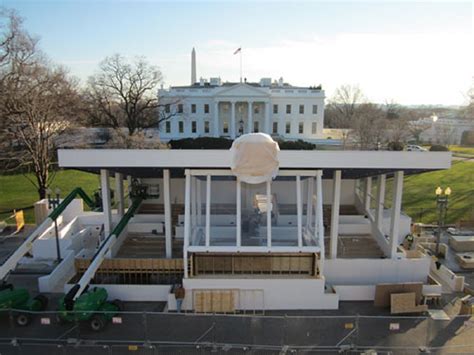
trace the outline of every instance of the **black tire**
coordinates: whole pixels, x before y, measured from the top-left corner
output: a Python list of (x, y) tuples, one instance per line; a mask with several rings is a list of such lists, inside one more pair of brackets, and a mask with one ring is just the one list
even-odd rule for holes
[(46, 310), (49, 301), (47, 297), (41, 294), (40, 294), (35, 297), (34, 296), (34, 301), (35, 300), (39, 301), (41, 306), (40, 307), (40, 311), (42, 311)]
[(89, 325), (92, 331), (98, 332), (102, 330), (105, 327), (106, 321), (104, 316), (100, 314), (93, 314), (89, 321)]
[(122, 301), (117, 299), (116, 299), (109, 303), (111, 303), (111, 304), (116, 306), (117, 308), (117, 312), (122, 312), (124, 309), (124, 305)]
[(30, 322), (31, 321), (31, 317), (29, 314), (25, 313), (20, 313), (16, 315), (15, 316), (15, 322), (18, 326), (22, 327), (26, 327)]

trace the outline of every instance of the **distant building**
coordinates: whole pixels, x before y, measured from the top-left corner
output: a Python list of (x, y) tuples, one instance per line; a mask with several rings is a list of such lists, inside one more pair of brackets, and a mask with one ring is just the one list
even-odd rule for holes
[(424, 129), (420, 136), (420, 141), (436, 144), (461, 144), (463, 135), (465, 132), (474, 131), (474, 121), (452, 118), (440, 117), (435, 120), (431, 117), (426, 118), (414, 122), (414, 125), (417, 125)]
[(262, 78), (258, 83), (242, 82), (222, 82), (220, 78), (212, 78), (208, 81), (202, 78), (196, 83), (196, 61), (194, 48), (192, 53), (191, 80), (190, 86), (172, 86), (168, 89), (158, 90), (161, 101), (170, 104), (163, 108), (163, 115), (172, 115), (171, 119), (163, 121), (160, 125), (160, 139), (165, 140), (206, 136), (235, 138), (245, 133), (256, 132), (262, 132), (288, 139), (315, 139), (323, 137), (324, 106), (324, 91), (319, 87), (303, 87), (293, 86), (284, 82), (283, 78), (274, 81), (270, 78)]

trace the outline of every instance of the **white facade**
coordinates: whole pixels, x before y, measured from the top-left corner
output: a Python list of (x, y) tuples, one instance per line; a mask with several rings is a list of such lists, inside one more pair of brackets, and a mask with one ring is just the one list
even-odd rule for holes
[[(160, 138), (165, 141), (172, 139), (176, 139), (192, 137), (225, 137), (233, 139), (244, 133), (262, 132), (270, 134), (275, 137), (290, 139), (313, 139), (322, 138), (323, 132), (324, 104), (324, 91), (319, 87), (296, 87), (283, 82), (282, 78), (273, 82), (271, 78), (263, 78), (257, 83), (244, 82), (238, 83), (222, 82), (220, 78), (212, 78), (208, 81), (201, 78), (199, 82), (194, 82), (189, 86), (173, 86), (168, 89), (161, 89), (158, 94), (161, 103), (166, 105), (160, 117), (170, 117), (160, 123)], [(195, 77), (195, 53), (193, 50), (192, 63), (192, 77)]]

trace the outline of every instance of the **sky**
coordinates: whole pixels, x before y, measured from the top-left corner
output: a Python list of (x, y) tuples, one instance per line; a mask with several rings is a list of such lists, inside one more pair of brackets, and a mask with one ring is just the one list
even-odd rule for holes
[(165, 85), (187, 85), (190, 81), (190, 55), (192, 48), (197, 48), (197, 77), (220, 77), (224, 81), (239, 81), (239, 55), (232, 55), (237, 48), (242, 47), (243, 76), (250, 81), (259, 81), (261, 77), (284, 78), (285, 82), (300, 86), (322, 84), (329, 99), (337, 87), (344, 84), (359, 85), (369, 100), (376, 102), (394, 101), (404, 105), (426, 104), (461, 105), (467, 102), (466, 94), (473, 81), (474, 69), (473, 2), (354, 1), (350, 2), (292, 1), (190, 1), (54, 0), (0, 0), (0, 6), (16, 9), (25, 20), (24, 26), (31, 33), (40, 37), (40, 46), (53, 61), (64, 65), (83, 82), (97, 70), (98, 63), (107, 56), (118, 53), (128, 57), (143, 56), (162, 71)]

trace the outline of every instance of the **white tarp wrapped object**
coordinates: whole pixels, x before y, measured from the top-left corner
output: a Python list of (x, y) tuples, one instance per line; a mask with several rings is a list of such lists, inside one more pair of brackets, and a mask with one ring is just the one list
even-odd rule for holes
[(234, 175), (244, 182), (251, 184), (259, 184), (270, 180), (276, 177), (278, 173), (279, 163), (278, 156), (279, 148), (278, 143), (273, 140), (268, 134), (260, 133), (251, 133), (243, 135), (234, 141), (230, 150), (232, 154), (231, 168)]

